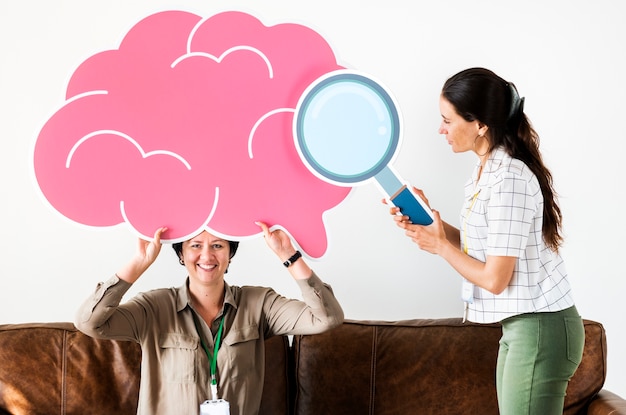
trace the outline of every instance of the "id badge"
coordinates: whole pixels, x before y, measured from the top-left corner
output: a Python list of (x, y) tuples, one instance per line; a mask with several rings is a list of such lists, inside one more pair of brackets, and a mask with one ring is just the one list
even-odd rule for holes
[(222, 399), (216, 400), (207, 400), (200, 405), (200, 415), (230, 415), (229, 402)]
[(473, 284), (465, 279), (463, 279), (462, 290), (462, 299), (465, 303), (472, 304), (474, 300), (474, 284)]

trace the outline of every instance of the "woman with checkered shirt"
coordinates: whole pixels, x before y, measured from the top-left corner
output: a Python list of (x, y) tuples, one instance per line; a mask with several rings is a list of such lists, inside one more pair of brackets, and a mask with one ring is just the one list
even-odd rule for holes
[[(421, 249), (442, 257), (463, 277), (462, 294), (466, 309), (465, 318), (478, 323), (501, 322), (503, 332), (498, 356), (496, 382), (499, 409), (502, 415), (531, 414), (545, 415), (562, 414), (565, 394), (568, 382), (580, 363), (584, 344), (584, 327), (573, 300), (566, 270), (558, 250), (563, 240), (561, 233), (561, 213), (553, 187), (551, 174), (544, 164), (539, 149), (539, 139), (524, 112), (524, 98), (520, 98), (515, 86), (489, 70), (482, 68), (472, 68), (460, 72), (445, 81), (440, 98), (441, 125), (439, 130), (455, 153), (473, 151), (478, 158), (475, 168), (465, 187), (465, 196), (458, 228), (442, 221), (438, 212), (433, 210), (434, 222), (427, 226), (413, 224), (394, 207), (390, 211), (395, 221)], [(419, 189), (414, 190), (428, 203), (427, 199)]]

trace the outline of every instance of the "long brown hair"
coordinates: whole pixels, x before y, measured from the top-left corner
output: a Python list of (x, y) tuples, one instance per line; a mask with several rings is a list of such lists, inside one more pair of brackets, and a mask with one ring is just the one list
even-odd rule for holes
[(471, 68), (460, 72), (448, 79), (443, 86), (442, 94), (455, 108), (458, 114), (468, 121), (478, 121), (488, 126), (489, 136), (489, 151), (497, 147), (502, 147), (512, 157), (525, 163), (537, 177), (544, 200), (542, 234), (546, 245), (557, 252), (563, 241), (561, 233), (562, 217), (553, 185), (553, 177), (543, 161), (539, 148), (539, 137), (524, 112), (524, 99), (519, 97), (515, 84), (506, 81), (488, 69), (480, 68)]

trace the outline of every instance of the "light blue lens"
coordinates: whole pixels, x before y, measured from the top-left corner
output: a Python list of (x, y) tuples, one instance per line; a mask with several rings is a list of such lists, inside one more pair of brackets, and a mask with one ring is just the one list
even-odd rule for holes
[(399, 121), (397, 111), (391, 98), (381, 86), (370, 79), (360, 75), (351, 73), (342, 73), (325, 79), (311, 89), (302, 102), (297, 118), (296, 133), (301, 152), (310, 166), (323, 176), (331, 180), (343, 183), (354, 183), (369, 179), (385, 168), (392, 158), (398, 144), (399, 134)]

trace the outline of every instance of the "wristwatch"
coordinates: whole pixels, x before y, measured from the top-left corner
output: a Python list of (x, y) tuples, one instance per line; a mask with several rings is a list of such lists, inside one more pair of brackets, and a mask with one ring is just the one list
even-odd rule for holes
[(299, 250), (295, 252), (295, 254), (285, 261), (283, 264), (285, 267), (289, 267), (292, 264), (297, 260), (303, 256)]

